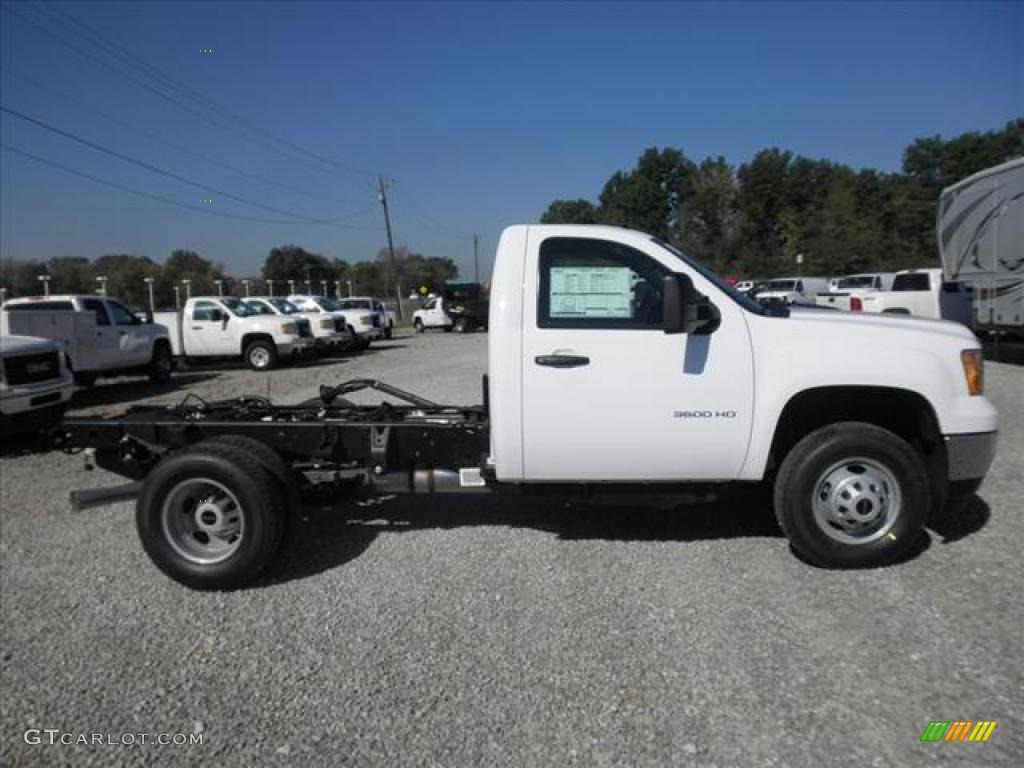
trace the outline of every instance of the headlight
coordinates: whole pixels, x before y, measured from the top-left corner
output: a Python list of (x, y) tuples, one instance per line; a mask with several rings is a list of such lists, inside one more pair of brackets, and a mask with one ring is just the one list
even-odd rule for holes
[(332, 330), (334, 327), (334, 323), (332, 319), (319, 319), (319, 327), (323, 330)]
[(297, 326), (293, 323), (283, 323), (281, 326), (281, 332), (286, 335), (295, 335), (297, 331)]
[(369, 315), (359, 316), (359, 323), (363, 325), (372, 325), (372, 316)]
[(960, 356), (969, 395), (974, 396), (983, 394), (984, 379), (983, 354), (981, 349), (962, 350)]

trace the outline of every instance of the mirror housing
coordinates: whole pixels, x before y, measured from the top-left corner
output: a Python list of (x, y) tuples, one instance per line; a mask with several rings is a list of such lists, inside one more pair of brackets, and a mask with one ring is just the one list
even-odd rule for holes
[(216, 322), (223, 322), (226, 318), (225, 314), (222, 310), (218, 309), (211, 309), (209, 316), (211, 321)]
[(696, 290), (690, 277), (680, 272), (665, 276), (663, 294), (663, 331), (668, 334), (689, 334), (706, 335), (715, 331), (720, 324), (721, 316), (719, 311), (708, 297)]

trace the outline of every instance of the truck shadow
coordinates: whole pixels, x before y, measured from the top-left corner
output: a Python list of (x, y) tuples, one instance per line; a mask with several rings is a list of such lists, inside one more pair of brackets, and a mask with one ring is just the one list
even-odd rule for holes
[[(292, 517), (284, 546), (275, 567), (255, 585), (259, 587), (299, 580), (342, 566), (363, 554), (380, 534), (479, 526), (526, 528), (549, 533), (564, 541), (684, 542), (741, 538), (785, 538), (768, 503), (754, 494), (727, 492), (718, 497), (710, 495), (685, 499), (670, 496), (586, 501), (554, 496), (476, 495), (398, 496), (375, 499), (352, 498), (339, 503), (307, 507)], [(935, 515), (927, 527), (945, 543), (953, 543), (982, 529), (990, 517), (989, 506), (976, 496), (962, 512)], [(904, 561), (916, 558), (929, 548), (934, 537), (926, 535)]]
[(185, 372), (176, 372), (166, 384), (152, 384), (147, 379), (138, 377), (110, 380), (100, 380), (95, 386), (88, 388), (76, 388), (71, 401), (69, 411), (103, 405), (118, 404), (150, 398), (192, 388), (198, 384), (217, 377), (215, 373)]

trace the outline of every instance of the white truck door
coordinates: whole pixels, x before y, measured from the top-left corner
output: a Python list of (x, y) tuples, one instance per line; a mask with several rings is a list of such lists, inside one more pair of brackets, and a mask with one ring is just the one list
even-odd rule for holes
[(144, 332), (137, 318), (125, 307), (118, 302), (108, 299), (106, 303), (113, 322), (117, 329), (120, 354), (123, 366), (141, 366), (150, 362), (150, 339)]
[(120, 346), (120, 338), (118, 330), (113, 324), (105, 303), (100, 297), (94, 298), (88, 297), (80, 300), (83, 310), (93, 312), (96, 320), (95, 339), (90, 346), (91, 350), (80, 350), (80, 358), (78, 365), (80, 371), (100, 370), (124, 367)]
[[(651, 241), (646, 252), (613, 240), (572, 237), (546, 237), (531, 230), (523, 297), (523, 431), (524, 479), (528, 481), (664, 481), (698, 479), (732, 479), (738, 475), (746, 454), (753, 413), (753, 376), (750, 340), (743, 309), (680, 260)], [(690, 275), (699, 291), (711, 295), (721, 314), (721, 326), (711, 335), (666, 334), (662, 329), (663, 278), (674, 270)]]
[(241, 353), (239, 340), (235, 338), (240, 320), (232, 317), (221, 305), (214, 301), (198, 300), (194, 304), (190, 313), (184, 322), (185, 347), (187, 355), (202, 356), (235, 356)]

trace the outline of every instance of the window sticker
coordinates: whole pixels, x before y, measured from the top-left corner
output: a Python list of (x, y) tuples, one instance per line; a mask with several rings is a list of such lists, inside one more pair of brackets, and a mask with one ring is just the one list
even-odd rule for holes
[(554, 319), (563, 318), (630, 318), (633, 280), (633, 271), (627, 267), (574, 267), (552, 267), (550, 271), (550, 317)]

